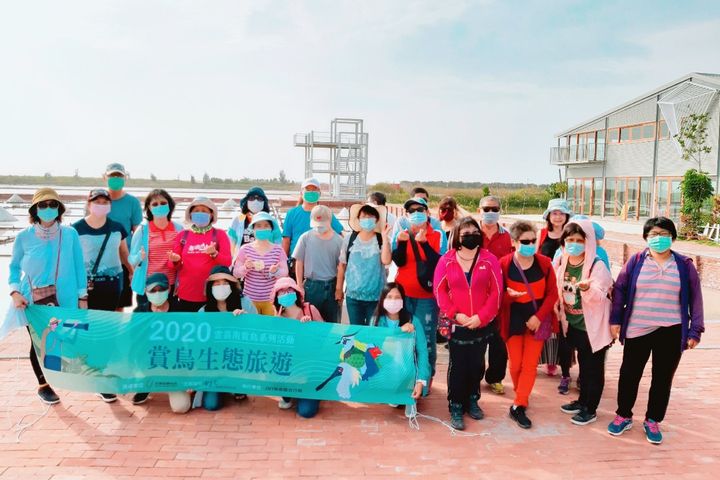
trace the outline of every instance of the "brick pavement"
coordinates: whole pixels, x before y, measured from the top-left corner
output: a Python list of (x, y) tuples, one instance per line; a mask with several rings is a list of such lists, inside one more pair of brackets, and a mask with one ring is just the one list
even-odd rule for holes
[[(668, 476), (691, 479), (711, 478), (720, 461), (720, 440), (714, 434), (719, 430), (720, 384), (720, 335), (713, 330), (720, 321), (708, 321), (709, 331), (699, 349), (685, 354), (678, 372), (667, 418), (664, 425), (665, 443), (657, 447), (646, 442), (638, 424), (621, 438), (611, 438), (604, 429), (612, 418), (621, 350), (617, 345), (609, 354), (606, 386), (597, 423), (584, 427), (573, 426), (558, 406), (569, 398), (556, 394), (557, 379), (540, 374), (528, 413), (535, 425), (531, 431), (520, 430), (506, 416), (512, 399), (510, 379), (504, 380), (508, 394), (497, 397), (484, 388), (481, 403), (487, 418), (477, 423), (467, 418), (468, 432), (480, 435), (472, 437), (452, 436), (444, 426), (421, 418), (419, 431), (410, 428), (400, 409), (377, 405), (323, 402), (318, 417), (308, 420), (297, 417), (292, 411), (278, 411), (276, 399), (255, 397), (240, 403), (230, 402), (219, 412), (193, 411), (184, 416), (171, 413), (165, 394), (155, 394), (147, 404), (134, 407), (126, 397), (109, 406), (91, 394), (60, 391), (62, 401), (22, 434), (18, 443), (12, 427), (23, 417), (29, 423), (46, 409), (34, 396), (34, 378), (28, 361), (7, 358), (27, 352), (27, 335), (18, 331), (0, 345), (0, 418), (3, 433), (0, 443), (0, 480), (18, 478), (38, 480), (53, 479), (209, 478), (258, 479), (270, 478), (339, 479), (433, 478), (576, 479), (611, 477)], [(445, 392), (446, 350), (441, 349), (439, 372), (431, 396), (419, 405), (422, 413), (447, 419)], [(641, 386), (636, 415), (642, 417), (648, 386), (647, 375)]]

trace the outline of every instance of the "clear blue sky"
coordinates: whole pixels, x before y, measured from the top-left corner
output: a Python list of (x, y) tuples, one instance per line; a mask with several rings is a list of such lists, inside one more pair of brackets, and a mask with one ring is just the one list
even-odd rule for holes
[(303, 175), (303, 152), (292, 145), (293, 133), (327, 129), (335, 116), (364, 118), (370, 135), (369, 181), (412, 179), (542, 182), (557, 178), (557, 171), (547, 163), (554, 133), (692, 71), (720, 72), (720, 3), (716, 1), (592, 1), (337, 1), (44, 1), (4, 1), (0, 7), (0, 158), (3, 173), (13, 173), (98, 174), (109, 161), (122, 161), (134, 176), (172, 178), (207, 173), (221, 177), (273, 177), (283, 168), (292, 179)]

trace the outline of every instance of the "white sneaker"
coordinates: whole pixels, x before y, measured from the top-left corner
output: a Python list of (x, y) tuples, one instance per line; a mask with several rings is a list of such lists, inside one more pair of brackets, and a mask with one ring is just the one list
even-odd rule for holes
[(292, 408), (293, 404), (292, 400), (291, 399), (286, 401), (286, 400), (281, 398), (278, 403), (278, 407), (279, 409), (286, 410)]

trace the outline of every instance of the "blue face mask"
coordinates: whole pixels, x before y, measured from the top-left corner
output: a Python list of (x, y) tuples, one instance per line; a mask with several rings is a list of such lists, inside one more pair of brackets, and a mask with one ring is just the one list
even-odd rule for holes
[(649, 249), (657, 253), (663, 253), (670, 249), (672, 245), (672, 237), (666, 236), (655, 236), (657, 237), (648, 238), (647, 242)]
[(108, 188), (113, 191), (119, 191), (123, 189), (125, 185), (125, 178), (123, 177), (109, 177), (107, 181), (108, 185)]
[(169, 290), (163, 290), (165, 291), (154, 292), (150, 292), (146, 293), (149, 302), (156, 306), (161, 306), (166, 302), (169, 297)]
[(373, 218), (363, 218), (359, 220), (359, 222), (360, 228), (365, 231), (370, 231), (374, 230), (377, 224), (376, 220)]
[(203, 212), (191, 212), (191, 220), (193, 224), (200, 228), (208, 226), (210, 224), (211, 216), (209, 213)]
[(427, 214), (423, 212), (414, 212), (409, 215), (409, 220), (412, 225), (421, 225), (427, 223)]
[(585, 251), (585, 245), (580, 243), (570, 242), (565, 243), (565, 251), (571, 256), (578, 256), (582, 255)]
[(38, 208), (37, 211), (37, 215), (42, 221), (47, 222), (51, 222), (57, 219), (59, 212), (58, 208), (46, 208), (42, 209)]
[(531, 257), (536, 254), (537, 249), (537, 245), (535, 244), (528, 244), (530, 245), (521, 244), (518, 251), (521, 256), (527, 257)]
[(500, 218), (500, 213), (498, 212), (483, 212), (482, 217), (482, 223), (484, 223), (488, 225), (492, 225), (497, 224)]
[(279, 295), (278, 295), (277, 299), (279, 304), (283, 307), (287, 308), (291, 306), (296, 304), (297, 296), (296, 292), (291, 292)]
[(153, 218), (167, 218), (170, 212), (170, 208), (168, 204), (162, 204), (164, 205), (159, 205), (151, 208), (150, 210), (153, 216)]
[(273, 235), (273, 230), (263, 229), (261, 230), (255, 230), (255, 238), (258, 240), (265, 241), (269, 241), (272, 239)]

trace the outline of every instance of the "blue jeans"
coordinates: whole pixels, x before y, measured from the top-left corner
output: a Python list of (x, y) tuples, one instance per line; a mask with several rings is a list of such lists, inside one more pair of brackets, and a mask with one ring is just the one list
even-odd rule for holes
[(361, 325), (368, 326), (375, 312), (378, 302), (379, 301), (370, 301), (358, 300), (348, 297), (346, 299), (346, 305), (350, 324), (355, 325)]
[(316, 307), (325, 322), (339, 323), (339, 305), (335, 297), (336, 279), (324, 281), (306, 279), (304, 284), (305, 296), (304, 300)]
[[(304, 418), (313, 418), (317, 413), (319, 409), (320, 400), (308, 399), (295, 399), (297, 410), (298, 415)], [(283, 397), (283, 400), (288, 401), (293, 399), (288, 397)]]
[(218, 410), (222, 408), (222, 393), (218, 392), (204, 392), (203, 395), (202, 402), (203, 408), (209, 411), (213, 411)]
[(425, 299), (406, 297), (404, 307), (424, 325), (424, 332), (426, 337), (428, 352), (428, 358), (431, 369), (431, 376), (435, 376), (437, 355), (436, 338), (439, 311), (435, 298)]

